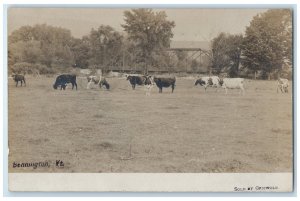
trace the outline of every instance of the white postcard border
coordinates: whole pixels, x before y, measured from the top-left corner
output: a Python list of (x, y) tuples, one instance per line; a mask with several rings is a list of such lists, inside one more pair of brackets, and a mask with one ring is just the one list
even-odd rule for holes
[(14, 173), (9, 173), (9, 191), (37, 191), (50, 192), (67, 191), (71, 192), (75, 191), (94, 192), (92, 191), (103, 192), (249, 192), (293, 192), (293, 173), (179, 173), (100, 173)]

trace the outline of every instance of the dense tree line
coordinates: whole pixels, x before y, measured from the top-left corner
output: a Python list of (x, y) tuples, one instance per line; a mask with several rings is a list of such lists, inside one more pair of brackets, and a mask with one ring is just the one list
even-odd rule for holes
[(285, 9), (272, 9), (265, 12), (254, 17), (250, 24), (246, 29), (245, 36), (239, 35), (233, 35), (222, 33), (212, 40), (211, 65), (219, 74), (222, 70), (227, 72), (231, 76), (237, 76), (240, 74), (239, 70), (246, 70), (256, 77), (257, 73), (261, 72), (263, 78), (270, 78), (271, 74), (275, 74), (274, 79), (292, 66), (292, 14), (291, 10)]
[(111, 67), (118, 69), (129, 68), (147, 73), (148, 69), (164, 69), (171, 72), (186, 70), (197, 72), (201, 66), (207, 66), (211, 73), (219, 74), (226, 71), (231, 77), (240, 76), (245, 70), (255, 75), (260, 71), (269, 78), (272, 73), (281, 73), (285, 67), (292, 65), (292, 14), (290, 9), (272, 9), (253, 18), (244, 35), (236, 35), (221, 33), (211, 41), (211, 48), (208, 52), (206, 61), (190, 58), (188, 53), (183, 51), (176, 52), (172, 56), (166, 50), (170, 45), (173, 34), (172, 30), (175, 26), (175, 22), (169, 21), (164, 11), (155, 12), (151, 9), (133, 9), (124, 13), (124, 21), (122, 25), (124, 32), (119, 32), (107, 25), (102, 25), (96, 29), (92, 29), (89, 34), (80, 38), (74, 38), (69, 30), (63, 28), (50, 26), (45, 24), (32, 26), (23, 26), (9, 35), (8, 42), (8, 63), (10, 71), (32, 73), (52, 73), (67, 70), (71, 67), (84, 68), (98, 68), (106, 71)]

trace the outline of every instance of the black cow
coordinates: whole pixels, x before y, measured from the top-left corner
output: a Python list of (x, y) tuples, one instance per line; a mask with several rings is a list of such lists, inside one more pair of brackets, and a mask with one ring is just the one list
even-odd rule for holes
[(61, 90), (63, 89), (65, 90), (67, 84), (70, 83), (72, 84), (72, 89), (73, 91), (74, 85), (76, 86), (76, 90), (77, 90), (76, 75), (68, 74), (61, 74), (63, 75), (59, 75), (56, 79), (55, 84), (54, 82), (53, 88), (56, 89), (60, 86), (61, 86)]
[(24, 83), (25, 87), (26, 85), (25, 77), (23, 75), (17, 74), (13, 74), (12, 76), (14, 80), (16, 83), (16, 87), (17, 87), (19, 80), (21, 83), (21, 87), (24, 81)]
[(159, 77), (161, 78), (154, 77), (154, 81), (159, 89), (159, 93), (162, 93), (162, 88), (165, 87), (170, 87), (171, 85), (172, 89), (172, 93), (173, 93), (175, 86), (176, 78), (174, 77), (169, 78)]
[(134, 90), (136, 85), (149, 85), (147, 84), (151, 83), (150, 78), (152, 76), (140, 75), (142, 76), (132, 75), (128, 75), (127, 78), (132, 86), (133, 91)]

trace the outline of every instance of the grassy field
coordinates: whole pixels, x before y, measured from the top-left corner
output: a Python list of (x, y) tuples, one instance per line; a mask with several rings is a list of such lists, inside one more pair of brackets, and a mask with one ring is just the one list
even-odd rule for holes
[[(178, 78), (173, 95), (170, 88), (164, 90), (160, 95), (156, 86), (152, 89), (151, 96), (146, 96), (143, 87), (138, 87), (134, 92), (126, 79), (116, 78), (107, 79), (111, 86), (110, 92), (96, 87), (90, 90), (86, 89), (87, 80), (78, 78), (78, 90), (53, 90), (52, 85), (55, 78), (27, 78), (27, 87), (15, 87), (12, 79), (9, 79), (8, 105), (9, 109), (9, 172), (146, 172), (210, 172), (292, 172), (293, 147), (292, 126), (292, 103), (291, 84), (289, 94), (276, 93), (276, 81), (259, 81), (247, 80), (245, 84), (246, 95), (240, 96), (238, 90), (230, 90), (226, 96), (223, 90), (217, 92), (211, 88), (205, 93), (203, 88), (194, 86), (194, 80)], [(13, 162), (21, 163), (40, 162), (48, 161), (51, 167), (25, 168), (13, 168)], [(56, 160), (63, 160), (64, 168), (55, 167)]]

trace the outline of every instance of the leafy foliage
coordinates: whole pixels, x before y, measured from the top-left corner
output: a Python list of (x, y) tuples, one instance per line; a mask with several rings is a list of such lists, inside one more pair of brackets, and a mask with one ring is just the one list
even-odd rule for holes
[(224, 70), (228, 71), (231, 77), (237, 76), (238, 75), (240, 60), (241, 50), (241, 46), (243, 38), (242, 35), (232, 35), (224, 33), (220, 33), (217, 37), (212, 40), (212, 66), (213, 68), (216, 72), (218, 74), (223, 70)]
[(203, 56), (196, 57), (184, 51), (178, 51), (172, 54), (165, 50), (170, 47), (171, 39), (173, 35), (172, 30), (175, 26), (174, 22), (168, 20), (165, 11), (155, 12), (151, 9), (134, 9), (124, 12), (124, 24), (120, 25), (124, 28), (125, 34), (119, 32), (107, 25), (101, 25), (96, 29), (91, 29), (90, 33), (80, 39), (72, 37), (70, 30), (43, 24), (39, 24), (32, 26), (24, 26), (11, 33), (8, 39), (8, 63), (10, 72), (43, 73), (49, 73), (70, 71), (73, 67), (108, 70), (112, 67), (121, 69), (124, 67), (133, 71), (143, 70), (146, 74), (149, 68), (153, 70), (165, 69), (170, 72), (180, 71), (204, 72), (212, 68), (217, 75), (224, 71), (232, 77), (241, 76), (241, 69), (248, 74), (255, 72), (267, 77), (273, 76), (279, 72), (283, 74), (291, 74), (287, 67), (292, 65), (292, 14), (290, 9), (272, 9), (254, 17), (250, 24), (246, 29), (245, 36), (221, 33), (211, 41), (211, 50), (206, 51)]
[(73, 64), (73, 56), (71, 51), (69, 47), (71, 43), (72, 39), (71, 32), (66, 29), (55, 27), (49, 26), (44, 24), (42, 25), (28, 26), (24, 26), (19, 29), (15, 31), (10, 35), (8, 40), (9, 42), (8, 50), (10, 60), (9, 65), (13, 65), (18, 62), (39, 63), (45, 65), (49, 67), (54, 66), (58, 66), (62, 65), (64, 66)]
[(94, 65), (98, 65), (105, 68), (108, 65), (116, 65), (118, 64), (122, 57), (122, 42), (123, 36), (114, 30), (112, 27), (108, 26), (101, 25), (97, 30), (92, 29), (88, 38), (90, 50), (90, 64)]
[(173, 36), (172, 30), (175, 26), (175, 23), (172, 21), (168, 21), (165, 11), (155, 12), (151, 9), (133, 9), (130, 11), (125, 11), (124, 14), (125, 18), (125, 22), (122, 26), (124, 30), (128, 35), (128, 39), (133, 42), (135, 49), (135, 53), (136, 61), (143, 64), (146, 68), (145, 70), (147, 71), (147, 66), (153, 63), (157, 62), (157, 57), (154, 56), (159, 54), (158, 53), (162, 51), (166, 48), (170, 46), (170, 40)]
[(271, 72), (281, 71), (281, 70), (285, 64), (291, 64), (292, 60), (292, 16), (291, 10), (285, 9), (273, 9), (261, 14), (254, 17), (250, 24), (246, 29), (245, 40), (244, 38), (242, 49), (244, 57), (243, 62), (242, 60), (243, 65), (254, 72), (261, 70), (264, 74), (269, 74), (269, 76)]

